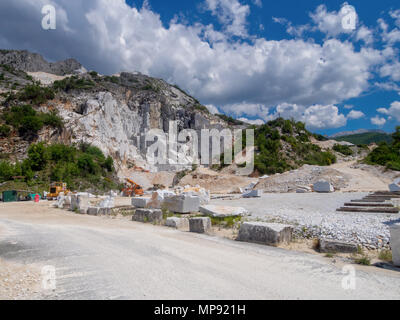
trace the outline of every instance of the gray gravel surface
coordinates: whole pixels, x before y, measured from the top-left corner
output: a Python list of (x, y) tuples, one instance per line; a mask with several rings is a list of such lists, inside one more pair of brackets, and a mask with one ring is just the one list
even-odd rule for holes
[(252, 244), (240, 243), (213, 237), (176, 231), (166, 228), (126, 221), (76, 215), (59, 210), (33, 206), (23, 209), (0, 205), (0, 258), (16, 263), (41, 265), (53, 265), (56, 269), (57, 286), (55, 291), (42, 292), (35, 298), (58, 299), (329, 299), (400, 299), (400, 273), (373, 268), (357, 267), (357, 290), (344, 290), (342, 286), (343, 277), (342, 266), (323, 257)]

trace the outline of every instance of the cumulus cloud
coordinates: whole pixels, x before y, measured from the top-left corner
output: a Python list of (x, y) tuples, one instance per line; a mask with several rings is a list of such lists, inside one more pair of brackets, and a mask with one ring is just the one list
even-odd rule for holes
[(252, 120), (245, 118), (239, 118), (238, 120), (242, 121), (249, 124), (256, 125), (261, 125), (265, 124), (265, 121), (264, 121), (260, 119)]
[[(335, 105), (348, 99), (357, 97), (371, 86), (369, 82), (376, 68), (384, 64), (390, 53), (369, 48), (356, 49), (351, 42), (334, 39), (327, 39), (319, 43), (298, 38), (280, 41), (251, 37), (246, 41), (238, 40), (231, 36), (248, 37), (247, 20), (251, 8), (235, 0), (205, 0), (206, 7), (223, 25), (222, 30), (216, 30), (212, 24), (204, 25), (198, 22), (184, 23), (175, 18), (168, 24), (163, 24), (159, 15), (146, 5), (141, 8), (131, 8), (122, 0), (74, 0), (54, 0), (50, 3), (56, 4), (58, 22), (56, 30), (46, 31), (41, 29), (41, 5), (50, 2), (43, 0), (0, 1), (0, 47), (26, 49), (44, 54), (49, 60), (58, 60), (72, 57), (77, 59), (89, 69), (96, 70), (104, 74), (112, 74), (122, 71), (139, 71), (177, 84), (196, 97), (213, 112), (221, 111), (239, 117), (267, 120), (274, 116), (272, 108), (286, 104), (299, 107), (298, 111), (311, 128), (337, 127), (346, 124), (346, 118)], [(313, 15), (313, 20), (320, 30), (332, 36), (341, 33), (338, 23), (343, 16), (343, 8), (338, 12), (329, 12), (321, 5)], [(381, 74), (389, 73), (382, 68)]]
[(372, 118), (371, 119), (371, 123), (374, 125), (378, 126), (382, 126), (386, 124), (387, 120), (385, 118), (381, 117), (379, 117), (378, 115)]
[(365, 117), (365, 114), (363, 112), (355, 110), (352, 110), (347, 116), (348, 119), (354, 120), (359, 119)]
[(314, 105), (307, 107), (295, 104), (284, 103), (277, 106), (275, 113), (268, 116), (268, 119), (272, 119), (274, 118), (281, 117), (289, 119), (295, 119), (296, 121), (300, 121), (305, 122), (308, 129), (313, 130), (321, 129), (338, 128), (346, 125), (347, 119), (345, 115), (340, 113), (338, 107), (333, 105)]
[(357, 13), (354, 7), (344, 2), (339, 12), (334, 11), (330, 12), (327, 9), (326, 5), (319, 5), (315, 11), (309, 15), (313, 21), (317, 26), (318, 30), (330, 37), (335, 37), (343, 33), (347, 33), (348, 34), (353, 32), (355, 28), (350, 28), (346, 27), (347, 25), (352, 26), (352, 24), (356, 25), (358, 17)]
[(379, 108), (377, 111), (382, 114), (388, 115), (389, 117), (394, 118), (399, 122), (400, 122), (400, 102), (398, 101), (396, 101), (391, 104), (390, 108), (386, 109), (387, 108)]
[[(225, 26), (225, 30), (229, 33), (236, 36), (245, 37), (248, 35), (246, 26), (247, 22), (247, 17), (250, 13), (250, 7), (247, 5), (243, 5), (237, 0), (205, 0), (206, 8), (211, 11), (213, 15), (217, 17), (220, 22)], [(261, 5), (260, 0), (256, 0), (255, 4)]]

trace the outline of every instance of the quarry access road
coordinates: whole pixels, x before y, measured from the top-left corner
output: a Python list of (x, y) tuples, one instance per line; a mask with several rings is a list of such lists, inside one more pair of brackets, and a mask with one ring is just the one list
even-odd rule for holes
[(356, 267), (356, 290), (344, 290), (342, 284), (344, 277), (342, 265), (320, 256), (257, 245), (237, 242), (210, 236), (181, 232), (162, 227), (116, 219), (83, 216), (50, 207), (48, 202), (37, 204), (29, 203), (0, 204), (0, 258), (10, 263), (39, 267), (50, 265), (56, 268), (56, 289), (39, 292), (30, 298), (43, 299), (400, 299), (400, 273), (376, 268)]

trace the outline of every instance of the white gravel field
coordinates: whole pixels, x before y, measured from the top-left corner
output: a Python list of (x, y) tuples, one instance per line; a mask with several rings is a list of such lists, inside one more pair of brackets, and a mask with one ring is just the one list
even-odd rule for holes
[(315, 193), (303, 194), (287, 193), (285, 194), (264, 194), (261, 198), (226, 200), (213, 200), (212, 204), (243, 207), (249, 211), (251, 216), (246, 219), (253, 220), (274, 221), (292, 224), (296, 226), (296, 232), (302, 236), (309, 237), (323, 237), (361, 244), (368, 249), (379, 249), (384, 247), (388, 247), (390, 238), (389, 228), (389, 224), (395, 221), (400, 222), (400, 215), (371, 213), (342, 213), (336, 212), (336, 209), (343, 206), (345, 202), (363, 198), (368, 193), (343, 193), (321, 194)]

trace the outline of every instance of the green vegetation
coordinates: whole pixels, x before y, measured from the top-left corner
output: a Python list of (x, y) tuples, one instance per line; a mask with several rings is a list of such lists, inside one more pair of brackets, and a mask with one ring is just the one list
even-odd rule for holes
[(384, 142), (382, 143), (366, 157), (364, 161), (368, 164), (374, 165), (378, 164), (384, 166), (388, 169), (400, 171), (400, 126), (396, 128), (396, 132), (392, 136), (393, 140), (391, 144)]
[(210, 113), (208, 109), (206, 109), (208, 108), (200, 104), (197, 104), (193, 106), (194, 109), (201, 112), (208, 114)]
[(222, 114), (216, 114), (216, 116), (217, 116), (223, 120), (229, 124), (227, 125), (243, 125), (246, 124), (242, 121), (238, 120), (226, 115)]
[(258, 149), (258, 153), (255, 158), (255, 169), (262, 174), (271, 174), (282, 173), (289, 170), (295, 169), (305, 164), (326, 166), (336, 162), (336, 157), (330, 152), (322, 152), (320, 148), (309, 141), (312, 134), (305, 129), (305, 124), (301, 122), (297, 122), (293, 120), (287, 120), (279, 118), (255, 129), (255, 145)]
[(63, 91), (68, 92), (72, 90), (84, 90), (93, 88), (96, 85), (93, 81), (75, 76), (72, 76), (59, 81), (55, 81), (53, 85), (54, 90), (59, 90)]
[(9, 126), (5, 125), (0, 125), (0, 138), (4, 138), (9, 136), (11, 132), (11, 128)]
[(354, 153), (352, 149), (348, 146), (345, 145), (335, 144), (333, 148), (333, 150), (342, 154), (346, 156), (352, 156)]
[(23, 88), (17, 95), (16, 98), (20, 101), (25, 101), (23, 102), (29, 101), (33, 104), (37, 105), (45, 103), (48, 100), (54, 99), (55, 95), (53, 90), (50, 88), (45, 87), (41, 87), (39, 84), (35, 83), (35, 84), (28, 85)]
[(47, 186), (53, 181), (63, 181), (67, 183), (69, 188), (73, 190), (88, 190), (86, 189), (100, 190), (119, 189), (118, 185), (113, 177), (113, 161), (111, 157), (105, 157), (101, 150), (96, 147), (86, 144), (82, 144), (78, 147), (59, 144), (55, 144), (46, 146), (42, 143), (30, 145), (28, 152), (28, 157), (21, 163), (12, 164), (7, 161), (0, 161), (0, 183), (9, 181), (16, 176), (24, 176), (24, 181), (29, 186), (41, 185)]
[(383, 250), (379, 252), (379, 258), (380, 260), (388, 262), (392, 262), (393, 258), (392, 255), (392, 251), (390, 250)]
[(344, 141), (349, 142), (356, 145), (368, 145), (372, 143), (378, 143), (376, 144), (383, 142), (391, 143), (392, 139), (391, 135), (385, 133), (377, 132), (367, 132), (367, 133), (344, 136), (335, 138), (335, 140), (340, 141)]
[(231, 217), (210, 217), (212, 225), (224, 228), (232, 228), (236, 225), (242, 221), (242, 217), (235, 217), (229, 216)]
[(355, 258), (354, 261), (355, 263), (361, 265), (370, 266), (371, 264), (371, 260), (368, 256), (364, 255), (358, 258)]
[(44, 126), (48, 126), (60, 129), (63, 127), (63, 123), (60, 117), (54, 113), (48, 113), (38, 112), (33, 109), (31, 105), (24, 105), (20, 106), (13, 106), (9, 111), (5, 111), (2, 116), (6, 123), (14, 128), (19, 132), (20, 136), (33, 136), (37, 135), (38, 131), (44, 127)]

